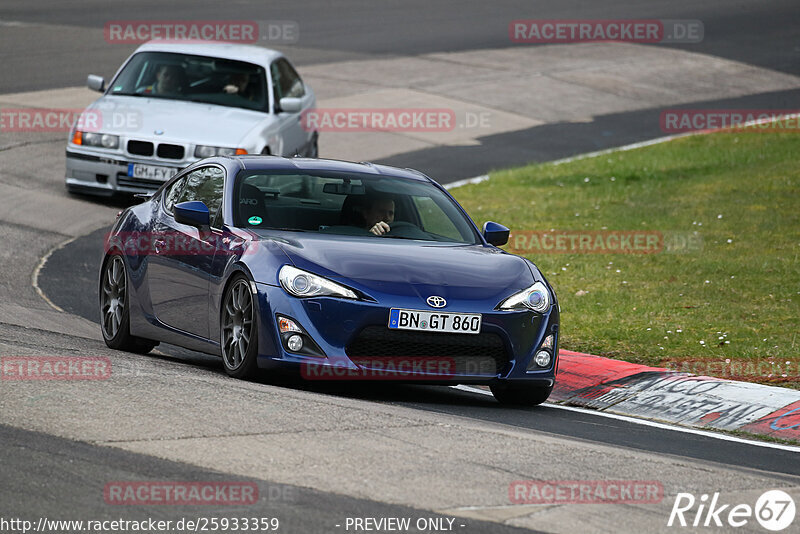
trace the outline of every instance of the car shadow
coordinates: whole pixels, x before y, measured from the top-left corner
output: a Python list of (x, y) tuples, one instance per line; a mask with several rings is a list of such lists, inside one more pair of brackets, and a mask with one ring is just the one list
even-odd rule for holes
[[(299, 391), (304, 391), (345, 398), (386, 403), (410, 403), (486, 407), (501, 407), (492, 397), (461, 390), (454, 389), (448, 385), (435, 385), (389, 381), (311, 381), (303, 379), (298, 373), (289, 371), (267, 371), (262, 369), (252, 381), (261, 384)], [(161, 344), (150, 357), (201, 368), (224, 375), (224, 369), (220, 358), (169, 344)]]

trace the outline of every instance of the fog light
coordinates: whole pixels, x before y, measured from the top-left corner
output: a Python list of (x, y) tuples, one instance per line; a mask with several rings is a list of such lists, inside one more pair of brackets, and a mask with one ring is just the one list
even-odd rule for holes
[(551, 357), (549, 352), (545, 351), (540, 351), (536, 353), (534, 360), (536, 364), (540, 367), (547, 367), (550, 365)]
[(303, 341), (300, 335), (295, 334), (289, 337), (287, 341), (287, 346), (291, 351), (296, 352), (301, 349), (303, 345)]

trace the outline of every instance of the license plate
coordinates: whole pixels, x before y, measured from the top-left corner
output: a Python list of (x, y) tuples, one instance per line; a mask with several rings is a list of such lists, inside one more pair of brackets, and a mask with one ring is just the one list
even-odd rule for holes
[(127, 173), (129, 177), (143, 179), (165, 181), (169, 179), (177, 173), (178, 169), (174, 168), (141, 164), (129, 163)]
[(390, 313), (388, 327), (394, 329), (455, 333), (476, 334), (480, 333), (481, 323), (482, 318), (481, 314), (471, 314), (449, 313), (414, 310), (391, 308)]

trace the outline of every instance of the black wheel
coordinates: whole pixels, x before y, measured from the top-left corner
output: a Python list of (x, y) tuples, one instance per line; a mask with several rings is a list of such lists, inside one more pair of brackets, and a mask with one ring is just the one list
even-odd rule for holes
[(235, 279), (231, 282), (224, 296), (220, 314), (221, 352), (226, 373), (232, 377), (244, 379), (253, 377), (257, 371), (258, 342), (256, 312), (256, 303), (251, 292), (250, 284), (245, 276), (237, 275)]
[(112, 254), (106, 258), (101, 271), (100, 289), (99, 294), (100, 299), (101, 327), (103, 337), (107, 346), (114, 349), (145, 354), (149, 352), (156, 346), (158, 342), (130, 335), (130, 316), (126, 268), (122, 257), (118, 254)]
[(532, 406), (538, 405), (546, 401), (552, 391), (553, 386), (546, 387), (523, 384), (516, 384), (503, 383), (490, 386), (491, 391), (497, 401), (505, 405)]

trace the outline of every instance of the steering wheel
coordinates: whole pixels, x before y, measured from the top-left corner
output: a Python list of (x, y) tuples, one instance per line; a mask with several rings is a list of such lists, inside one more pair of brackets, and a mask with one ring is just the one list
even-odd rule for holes
[(427, 239), (429, 235), (415, 224), (407, 221), (397, 221), (390, 224), (391, 230), (386, 235), (390, 237), (393, 236), (414, 239)]

